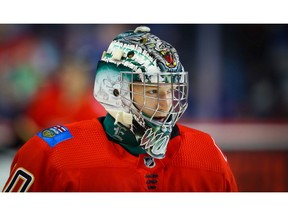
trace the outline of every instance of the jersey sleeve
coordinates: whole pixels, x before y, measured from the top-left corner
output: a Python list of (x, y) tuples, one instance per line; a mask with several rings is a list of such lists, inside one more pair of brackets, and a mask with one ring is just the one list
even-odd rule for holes
[(56, 191), (60, 191), (60, 188), (62, 188), (61, 181), (56, 180), (59, 178), (63, 178), (63, 175), (59, 175), (57, 169), (53, 168), (50, 161), (50, 156), (53, 149), (39, 136), (36, 135), (33, 137), (19, 149), (14, 158), (12, 162), (10, 170), (10, 174), (7, 180), (3, 189), (3, 192), (37, 192)]

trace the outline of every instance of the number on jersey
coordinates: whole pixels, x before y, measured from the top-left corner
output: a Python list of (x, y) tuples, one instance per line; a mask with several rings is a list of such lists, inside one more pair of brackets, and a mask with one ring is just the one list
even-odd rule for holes
[(33, 183), (34, 179), (34, 178), (33, 174), (32, 174), (23, 168), (22, 169), (21, 167), (17, 169), (14, 174), (7, 186), (3, 191), (6, 192), (24, 192), (28, 191), (28, 190)]

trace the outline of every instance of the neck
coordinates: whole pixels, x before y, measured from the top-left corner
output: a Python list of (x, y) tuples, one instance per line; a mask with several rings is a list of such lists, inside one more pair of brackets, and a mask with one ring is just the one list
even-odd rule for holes
[(127, 127), (120, 123), (119, 122), (115, 124), (115, 119), (109, 114), (107, 114), (103, 122), (104, 128), (109, 137), (113, 139), (114, 141), (122, 146), (129, 152), (134, 155), (137, 155), (145, 153), (145, 149), (144, 151), (139, 145), (139, 143), (136, 138), (134, 133)]

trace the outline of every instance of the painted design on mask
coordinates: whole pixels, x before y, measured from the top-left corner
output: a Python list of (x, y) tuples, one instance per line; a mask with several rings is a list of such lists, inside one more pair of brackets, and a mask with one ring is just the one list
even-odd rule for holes
[(169, 135), (164, 135), (166, 134), (162, 132), (158, 133), (153, 132), (151, 128), (147, 129), (141, 139), (140, 146), (151, 156), (155, 158), (160, 159), (164, 158), (169, 140)]

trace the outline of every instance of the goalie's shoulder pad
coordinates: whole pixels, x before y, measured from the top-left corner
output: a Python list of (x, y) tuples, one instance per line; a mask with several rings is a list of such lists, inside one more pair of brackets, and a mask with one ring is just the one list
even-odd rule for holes
[(44, 129), (45, 130), (40, 131), (37, 135), (41, 138), (51, 147), (53, 147), (60, 143), (73, 137), (67, 127), (61, 125), (57, 125), (52, 127)]

